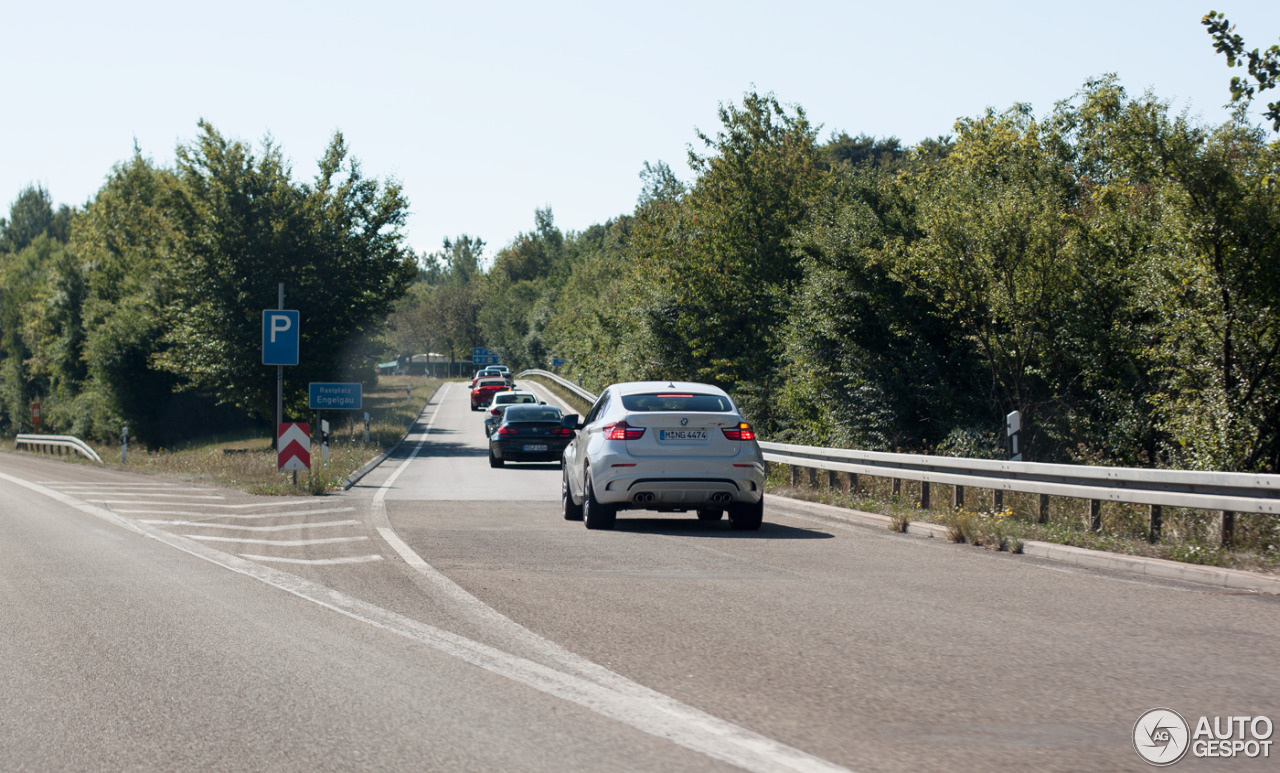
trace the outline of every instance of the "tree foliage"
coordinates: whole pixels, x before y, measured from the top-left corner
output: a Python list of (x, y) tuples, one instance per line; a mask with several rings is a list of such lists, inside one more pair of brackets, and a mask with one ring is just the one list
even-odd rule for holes
[[(1247, 67), (1249, 78), (1233, 77), (1230, 85), (1232, 101), (1246, 107), (1258, 93), (1280, 86), (1280, 45), (1273, 45), (1264, 52), (1257, 49), (1246, 51), (1244, 41), (1224, 14), (1210, 11), (1201, 21), (1215, 42), (1215, 51), (1226, 56), (1228, 67)], [(1272, 129), (1280, 133), (1280, 100), (1268, 103), (1263, 116), (1272, 121)]]

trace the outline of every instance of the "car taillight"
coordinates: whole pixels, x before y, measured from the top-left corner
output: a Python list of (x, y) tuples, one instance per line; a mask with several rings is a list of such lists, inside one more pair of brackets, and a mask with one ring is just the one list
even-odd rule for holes
[(570, 437), (572, 434), (572, 430), (562, 427), (553, 430), (553, 435), (560, 437)]
[(508, 436), (516, 434), (517, 430), (511, 426), (505, 425), (501, 425), (496, 432), (500, 436)]
[(495, 408), (491, 411), (491, 415), (496, 416), (500, 415), (501, 411), (499, 409)]
[(637, 440), (641, 438), (645, 432), (645, 428), (641, 427), (633, 427), (628, 425), (624, 420), (613, 424), (606, 425), (603, 429), (606, 439), (615, 440)]
[(734, 428), (725, 428), (721, 430), (727, 439), (741, 441), (748, 441), (756, 439), (754, 431), (750, 425), (745, 422), (741, 422)]

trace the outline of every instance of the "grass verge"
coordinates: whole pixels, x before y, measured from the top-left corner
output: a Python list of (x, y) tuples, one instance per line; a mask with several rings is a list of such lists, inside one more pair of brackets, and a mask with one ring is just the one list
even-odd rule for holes
[[(311, 470), (298, 472), (295, 486), (293, 472), (279, 472), (272, 437), (265, 431), (211, 436), (175, 447), (156, 449), (129, 448), (126, 463), (121, 463), (121, 447), (92, 444), (108, 467), (268, 495), (319, 495), (340, 487), (347, 477), (398, 443), (443, 381), (412, 376), (382, 377), (375, 388), (363, 392), (362, 411), (326, 412), (322, 417), (330, 423), (330, 454), (327, 464), (322, 457), (314, 413), (305, 420), (312, 424)], [(370, 413), (369, 440), (365, 443), (363, 413)]]
[[(859, 476), (856, 491), (822, 484), (808, 478), (803, 469), (794, 483), (788, 466), (771, 464), (768, 482), (769, 493), (889, 516), (891, 530), (904, 531), (912, 520), (944, 526), (950, 540), (1018, 553), (1027, 541), (1041, 541), (1116, 553), (1280, 575), (1280, 519), (1273, 516), (1236, 514), (1235, 541), (1230, 549), (1217, 546), (1217, 513), (1166, 507), (1161, 537), (1153, 543), (1147, 540), (1146, 507), (1121, 503), (1103, 503), (1101, 531), (1088, 528), (1088, 502), (1062, 497), (1053, 497), (1045, 522), (1038, 522), (1039, 506), (1036, 495), (1006, 494), (999, 510), (990, 491), (966, 489), (966, 507), (919, 507), (919, 485), (902, 480), (896, 493), (890, 479)], [(933, 502), (950, 502), (950, 486), (934, 485), (932, 495)]]

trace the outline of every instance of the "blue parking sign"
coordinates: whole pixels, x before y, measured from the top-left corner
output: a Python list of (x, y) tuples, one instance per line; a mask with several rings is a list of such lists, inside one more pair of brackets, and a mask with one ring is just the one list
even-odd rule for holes
[(263, 310), (263, 338), (262, 361), (264, 365), (297, 365), (299, 360), (299, 312), (295, 310), (276, 310)]

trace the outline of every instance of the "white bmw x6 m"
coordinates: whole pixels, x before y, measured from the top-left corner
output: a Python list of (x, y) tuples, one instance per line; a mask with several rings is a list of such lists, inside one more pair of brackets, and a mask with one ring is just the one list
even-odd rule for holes
[(765, 463), (754, 433), (723, 389), (704, 384), (684, 382), (636, 382), (611, 385), (602, 392), (584, 420), (573, 414), (564, 417), (563, 426), (577, 431), (563, 454), (562, 505), (566, 520), (584, 520), (588, 529), (612, 529), (619, 509), (637, 509), (670, 512), (695, 511), (701, 520), (718, 520), (727, 512), (733, 529), (756, 530), (762, 524)]

